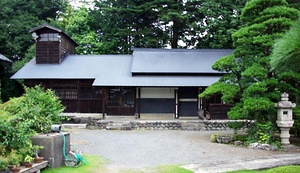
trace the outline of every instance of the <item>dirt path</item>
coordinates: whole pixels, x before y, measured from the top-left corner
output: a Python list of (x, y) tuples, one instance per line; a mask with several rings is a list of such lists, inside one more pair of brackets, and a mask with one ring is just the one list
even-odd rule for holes
[(182, 165), (187, 164), (194, 164), (201, 163), (201, 165), (209, 165), (213, 163), (222, 163), (228, 161), (239, 161), (243, 159), (252, 159), (260, 157), (282, 154), (284, 152), (274, 152), (250, 149), (242, 147), (236, 147), (228, 145), (212, 143), (209, 141), (211, 134), (232, 133), (231, 131), (109, 131), (103, 130), (71, 129), (71, 143), (74, 144), (74, 149), (80, 149), (84, 154), (93, 155), (98, 155), (109, 160), (110, 162), (106, 172), (119, 172), (116, 170), (124, 170), (128, 169), (141, 170), (145, 168), (154, 167), (161, 165), (171, 165), (178, 164)]

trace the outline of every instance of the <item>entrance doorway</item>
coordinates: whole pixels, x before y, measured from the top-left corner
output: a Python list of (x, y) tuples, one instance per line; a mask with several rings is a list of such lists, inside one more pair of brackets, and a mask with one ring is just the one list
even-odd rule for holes
[(196, 87), (187, 87), (183, 88), (179, 88), (178, 91), (178, 115), (179, 117), (186, 116), (186, 117), (189, 116), (197, 117), (198, 115), (197, 113), (198, 109), (198, 88)]
[(135, 113), (135, 88), (131, 87), (112, 87), (114, 88), (109, 88), (108, 94), (107, 112), (108, 115), (134, 115)]

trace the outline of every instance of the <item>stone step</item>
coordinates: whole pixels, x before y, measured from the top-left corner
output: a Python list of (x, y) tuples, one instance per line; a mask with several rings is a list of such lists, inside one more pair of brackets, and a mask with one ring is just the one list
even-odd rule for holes
[(108, 126), (110, 125), (106, 126), (106, 130), (121, 130), (121, 126)]
[(106, 130), (132, 130), (132, 128), (130, 124), (126, 123), (114, 122), (116, 123), (108, 123), (106, 127)]
[(204, 124), (199, 122), (185, 122), (180, 125), (182, 125), (181, 129), (183, 130), (190, 131), (199, 131), (204, 129)]
[(88, 124), (62, 124), (62, 128), (67, 129), (86, 129), (87, 125)]

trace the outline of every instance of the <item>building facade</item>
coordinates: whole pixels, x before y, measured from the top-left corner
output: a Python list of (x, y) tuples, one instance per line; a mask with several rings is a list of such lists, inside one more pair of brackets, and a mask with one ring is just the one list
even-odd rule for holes
[(139, 48), (133, 49), (133, 55), (75, 55), (76, 42), (74, 41), (61, 30), (48, 25), (42, 25), (30, 30), (36, 42), (36, 57), (27, 64), (15, 74), (12, 77), (12, 79), (24, 79), (25, 85), (30, 86), (40, 84), (47, 88), (52, 88), (62, 101), (66, 108), (65, 112), (88, 113), (102, 113), (103, 116), (110, 115), (134, 115), (139, 118), (144, 119), (171, 119), (185, 117), (198, 117), (197, 111), (200, 109), (205, 109), (209, 111), (214, 119), (227, 119), (226, 113), (229, 109), (230, 105), (223, 104), (220, 96), (217, 95), (210, 99), (202, 99), (197, 96), (204, 91), (206, 87), (218, 81), (223, 74), (212, 69), (211, 67), (216, 60), (223, 56), (231, 54), (233, 50), (217, 49), (199, 49), (195, 50), (177, 49), (153, 49)]

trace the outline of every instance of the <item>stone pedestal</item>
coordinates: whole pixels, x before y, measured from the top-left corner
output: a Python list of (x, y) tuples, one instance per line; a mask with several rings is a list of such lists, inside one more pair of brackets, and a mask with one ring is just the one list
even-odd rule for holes
[(290, 136), (289, 132), (290, 128), (280, 128), (281, 132), (280, 136), (281, 140), (281, 144), (284, 145), (289, 145), (290, 143), (289, 138), (290, 140)]
[(65, 135), (66, 139), (66, 151), (65, 149), (66, 155), (70, 150), (70, 133), (50, 133), (46, 134), (40, 134), (36, 135), (31, 138), (33, 144), (36, 145), (44, 146), (44, 148), (40, 150), (39, 155), (40, 156), (44, 157), (44, 159), (48, 161), (50, 167), (54, 168), (62, 166), (64, 164), (64, 160), (63, 149), (64, 141), (62, 135), (62, 134)]

